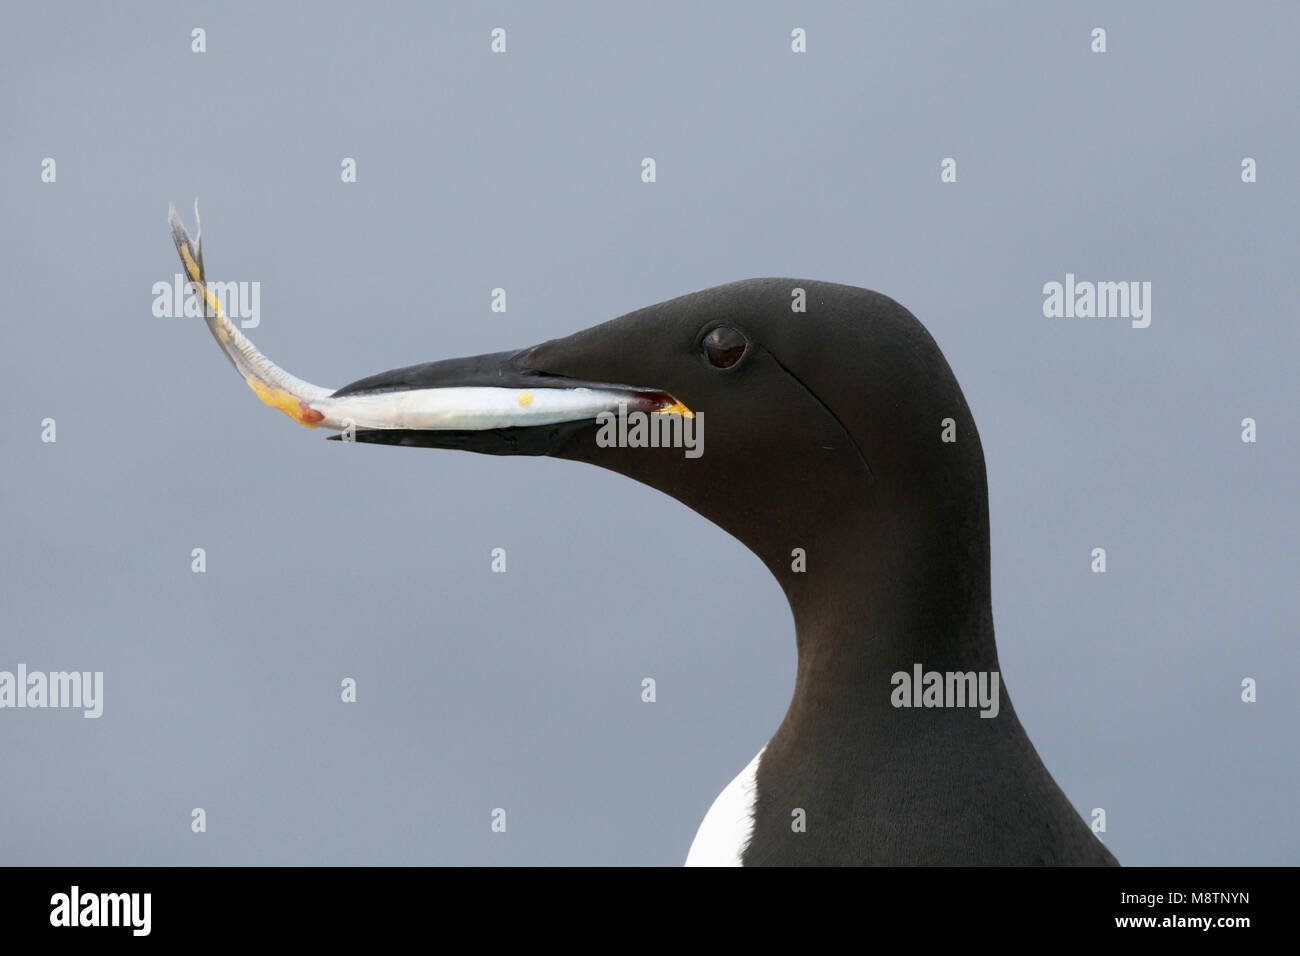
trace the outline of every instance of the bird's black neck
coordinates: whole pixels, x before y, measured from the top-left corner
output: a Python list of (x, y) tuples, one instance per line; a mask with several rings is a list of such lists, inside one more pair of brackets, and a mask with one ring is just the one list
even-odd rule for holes
[(949, 502), (940, 507), (883, 507), (870, 490), (842, 509), (836, 522), (820, 522), (816, 539), (807, 550), (806, 571), (783, 570), (780, 575), (795, 618), (798, 658), (795, 703), (818, 701), (818, 712), (852, 710), (867, 713), (890, 707), (891, 675), (922, 665), (926, 671), (989, 671), (998, 668), (991, 607), (988, 518), (983, 496), (973, 491), (970, 502)]
[(869, 492), (822, 530), (808, 550), (807, 571), (780, 573), (795, 619), (799, 653), (795, 690), (784, 721), (767, 746), (758, 770), (753, 832), (745, 863), (879, 863), (910, 864), (1113, 863), (1043, 766), (1017, 718), (998, 674), (995, 715), (969, 699), (962, 707), (946, 697), (935, 706), (899, 705), (893, 675), (923, 672), (975, 674), (989, 690), (999, 669), (991, 612), (987, 504), (981, 493), (964, 502), (937, 502), (929, 507), (876, 507)]

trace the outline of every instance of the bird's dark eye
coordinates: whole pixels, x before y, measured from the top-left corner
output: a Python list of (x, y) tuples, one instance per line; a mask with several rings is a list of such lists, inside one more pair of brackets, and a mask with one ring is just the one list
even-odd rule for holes
[(745, 352), (748, 343), (744, 335), (735, 329), (726, 326), (713, 329), (705, 337), (702, 343), (704, 354), (712, 365), (719, 368), (728, 368), (736, 364)]

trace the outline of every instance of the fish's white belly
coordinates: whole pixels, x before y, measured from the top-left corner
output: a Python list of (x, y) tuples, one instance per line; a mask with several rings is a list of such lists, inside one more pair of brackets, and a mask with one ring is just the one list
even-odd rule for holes
[(741, 857), (752, 836), (757, 772), (763, 749), (750, 762), (717, 797), (706, 814), (688, 851), (685, 866), (742, 866)]

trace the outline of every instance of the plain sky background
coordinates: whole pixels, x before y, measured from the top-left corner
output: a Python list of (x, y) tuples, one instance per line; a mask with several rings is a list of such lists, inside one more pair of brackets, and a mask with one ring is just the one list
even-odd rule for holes
[[(680, 864), (710, 802), (778, 727), (794, 684), (793, 621), (778, 587), (750, 552), (677, 502), (610, 472), (559, 461), (329, 443), (255, 401), (196, 320), (152, 317), (152, 286), (179, 271), (165, 210), (200, 199), (209, 276), (262, 283), (258, 346), (293, 373), (332, 387), (397, 365), (534, 344), (698, 288), (753, 276), (786, 275), (858, 284), (896, 297), (930, 328), (960, 380), (981, 432), (989, 470), (995, 620), (1004, 675), (1020, 717), (1049, 769), (1080, 811), (1107, 810), (1106, 842), (1124, 864), (1298, 864), (1297, 563), (1297, 68), (1300, 10), (1294, 3), (1192, 4), (168, 4), (6, 4), (0, 39), (0, 243), (6, 311), (0, 330), (3, 462), (0, 669), (104, 671), (104, 712), (0, 710), (0, 862), (28, 864)], [(1152, 322), (1043, 318), (1041, 286), (1065, 277), (1152, 282)], [(1109, 53), (1089, 52), (1094, 26), (1107, 28)], [(358, 703), (340, 703), (340, 680), (358, 679)], [(1089, 572), (1092, 548), (1108, 549), (1108, 573)], [(489, 32), (507, 29), (508, 53), (489, 53)], [(508, 549), (508, 573), (490, 573), (492, 548)], [(1242, 678), (1259, 680), (1258, 703), (1240, 702)], [(343, 156), (357, 159), (358, 183), (339, 181)], [(492, 808), (507, 808), (508, 833), (490, 832)], [(807, 30), (808, 53), (790, 52), (791, 28)], [(959, 182), (940, 184), (940, 160), (952, 156)], [(190, 52), (191, 28), (207, 29), (207, 53)], [(508, 313), (488, 310), (496, 286), (508, 289)], [(1258, 444), (1239, 440), (1245, 416), (1258, 420)], [(57, 444), (40, 442), (42, 418), (57, 419)], [(190, 832), (191, 808), (207, 810), (207, 833)], [(658, 702), (640, 702), (644, 676), (658, 680)], [(658, 161), (658, 182), (640, 182), (644, 156)], [(207, 573), (190, 572), (193, 547), (206, 548)], [(1258, 160), (1258, 183), (1239, 178), (1245, 156)], [(57, 160), (57, 183), (40, 181), (43, 158)]]

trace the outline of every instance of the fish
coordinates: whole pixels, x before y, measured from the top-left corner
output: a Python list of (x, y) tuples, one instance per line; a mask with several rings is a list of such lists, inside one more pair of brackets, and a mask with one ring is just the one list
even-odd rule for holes
[(695, 417), (689, 408), (665, 392), (647, 388), (619, 387), (495, 387), (480, 386), (361, 390), (348, 389), (345, 395), (334, 394), (339, 390), (312, 384), (287, 372), (264, 355), (225, 314), (219, 298), (208, 288), (203, 258), (201, 222), (196, 199), (194, 208), (196, 229), (192, 238), (171, 203), (168, 218), (171, 234), (187, 278), (202, 301), (204, 321), (227, 359), (261, 401), (308, 428), (324, 427), (345, 432), (355, 429), (373, 430), (474, 431), (537, 426), (598, 419), (601, 414), (634, 411)]

